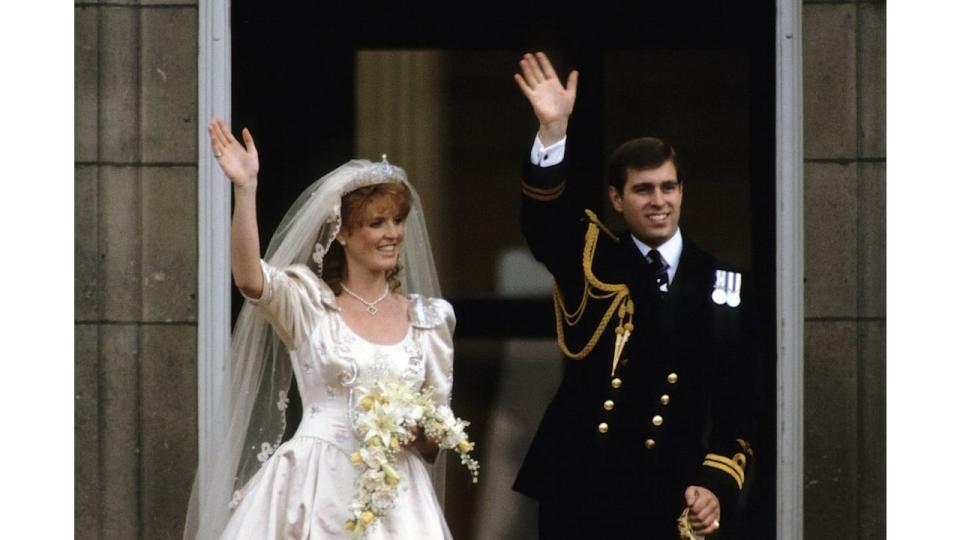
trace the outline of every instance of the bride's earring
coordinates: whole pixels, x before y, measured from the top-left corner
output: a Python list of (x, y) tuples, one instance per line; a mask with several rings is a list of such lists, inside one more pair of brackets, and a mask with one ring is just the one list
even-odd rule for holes
[(337, 240), (341, 245), (342, 246), (346, 246), (347, 242), (343, 237), (338, 236), (337, 239)]

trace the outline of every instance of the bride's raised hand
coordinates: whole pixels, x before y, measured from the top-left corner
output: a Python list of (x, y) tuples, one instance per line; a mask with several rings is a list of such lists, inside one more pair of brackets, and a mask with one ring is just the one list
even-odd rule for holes
[(235, 187), (256, 187), (259, 164), (258, 154), (252, 136), (247, 128), (242, 129), (243, 144), (239, 142), (233, 135), (226, 124), (220, 119), (215, 119), (208, 124), (208, 129), (214, 154), (221, 168)]

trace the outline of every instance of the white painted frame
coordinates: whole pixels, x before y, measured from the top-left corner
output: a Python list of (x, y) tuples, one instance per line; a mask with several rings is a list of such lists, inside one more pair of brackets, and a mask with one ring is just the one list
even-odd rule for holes
[(231, 122), (231, 63), (230, 0), (199, 0), (198, 5), (198, 267), (197, 363), (198, 375), (198, 492), (201, 501), (207, 485), (203, 472), (212, 470), (217, 457), (211, 453), (210, 443), (223, 437), (227, 424), (227, 412), (229, 376), (228, 366), (231, 326), (231, 296), (229, 262), (229, 234), (231, 198), (230, 185), (221, 171), (213, 155), (206, 126), (210, 119), (218, 117)]
[(777, 538), (783, 540), (803, 540), (803, 446), (804, 292), (803, 153), (802, 23), (802, 0), (777, 0), (776, 43), (776, 109), (776, 183), (776, 250), (778, 377), (778, 426), (777, 485), (778, 499)]
[[(801, 540), (803, 536), (803, 279), (804, 257), (803, 210), (803, 125), (801, 0), (777, 0), (776, 43), (777, 64), (776, 117), (777, 184), (776, 195), (778, 378), (777, 537), (782, 540)], [(207, 121), (215, 116), (230, 120), (231, 101), (230, 96), (230, 0), (199, 0), (198, 111), (198, 294), (198, 446), (200, 463), (208, 465), (217, 458), (209, 453), (208, 442), (221, 436), (226, 422), (223, 404), (227, 403), (228, 359), (230, 333), (229, 236), (230, 190), (212, 155), (205, 126)], [(198, 478), (200, 493), (204, 490), (205, 480), (202, 476)], [(210, 470), (210, 466), (201, 466), (199, 471)]]

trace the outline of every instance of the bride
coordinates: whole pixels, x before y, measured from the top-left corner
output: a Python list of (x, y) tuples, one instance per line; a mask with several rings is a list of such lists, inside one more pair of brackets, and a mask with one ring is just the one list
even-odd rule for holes
[[(447, 406), (452, 382), (454, 312), (448, 302), (435, 297), (439, 291), (419, 201), (403, 170), (386, 162), (350, 161), (313, 183), (288, 210), (261, 260), (255, 202), (259, 161), (253, 138), (245, 128), (241, 144), (220, 119), (209, 123), (210, 139), (219, 164), (234, 186), (235, 204), (231, 230), (231, 267), (234, 281), (246, 299), (232, 337), (230, 421), (226, 440), (214, 442), (217, 465), (213, 471), (202, 471), (204, 490), (195, 482), (183, 538), (249, 538), (253, 539), (308, 538), (352, 538), (345, 524), (356, 517), (350, 509), (358, 472), (349, 457), (357, 448), (352, 429), (353, 389), (387, 377), (403, 379), (422, 389), (431, 388), (434, 402)], [(451, 539), (427, 469), (437, 456), (439, 447), (420, 435), (401, 452), (398, 471), (401, 478), (393, 508), (365, 532), (372, 539)], [(291, 376), (296, 378), (304, 415), (294, 436), (282, 444)]]

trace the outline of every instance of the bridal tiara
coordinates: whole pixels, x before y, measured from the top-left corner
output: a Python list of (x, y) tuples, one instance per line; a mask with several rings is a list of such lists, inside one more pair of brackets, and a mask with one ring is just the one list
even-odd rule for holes
[[(390, 163), (387, 158), (387, 153), (382, 153), (380, 162), (368, 162), (351, 173), (348, 180), (342, 184), (340, 197), (356, 189), (366, 186), (387, 183), (404, 183), (408, 181), (404, 169)], [(337, 200), (330, 220), (334, 225), (332, 235), (320, 235), (314, 247), (312, 258), (317, 267), (322, 269), (323, 259), (329, 248), (329, 244), (333, 241), (333, 236), (339, 232), (340, 226), (340, 201)]]

